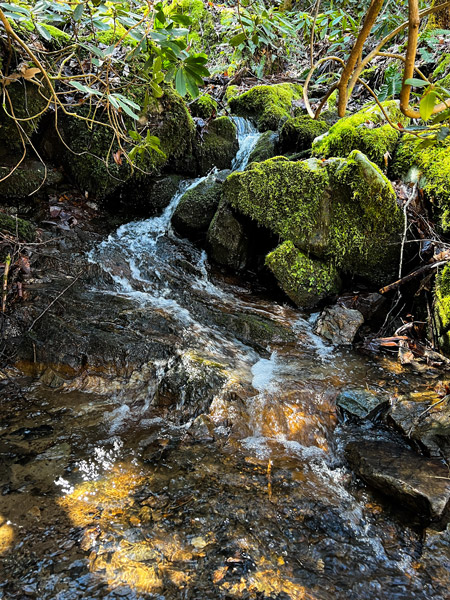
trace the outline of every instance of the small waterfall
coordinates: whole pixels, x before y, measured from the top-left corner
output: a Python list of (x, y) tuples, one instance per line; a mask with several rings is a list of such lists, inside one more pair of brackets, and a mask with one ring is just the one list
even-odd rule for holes
[(233, 121), (237, 127), (239, 143), (239, 149), (232, 165), (232, 171), (243, 171), (247, 165), (250, 155), (261, 135), (249, 120), (239, 117), (233, 117)]

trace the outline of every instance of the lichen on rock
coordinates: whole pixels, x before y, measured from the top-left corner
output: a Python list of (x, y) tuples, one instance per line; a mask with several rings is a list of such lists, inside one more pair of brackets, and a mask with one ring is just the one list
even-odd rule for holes
[[(351, 151), (356, 149), (366, 154), (369, 159), (380, 167), (384, 167), (386, 163), (386, 157), (393, 154), (400, 135), (387, 121), (377, 104), (370, 104), (359, 111), (347, 117), (342, 118), (326, 133), (315, 140), (312, 151), (314, 156), (327, 158), (332, 157), (347, 157)], [(387, 101), (382, 103), (384, 110), (393, 123), (407, 125), (408, 119), (400, 112), (397, 101)]]
[(303, 88), (299, 85), (288, 83), (281, 84), (256, 86), (241, 95), (229, 98), (228, 102), (232, 112), (240, 116), (247, 117), (253, 119), (260, 131), (276, 130), (283, 118), (289, 118), (292, 113), (292, 105), (295, 100), (300, 100)]
[(266, 264), (275, 276), (280, 286), (289, 298), (297, 305), (304, 308), (312, 308), (324, 299), (339, 292), (340, 286), (340, 278), (337, 270), (331, 262), (327, 262), (312, 258), (297, 249), (291, 241), (286, 241), (266, 256)]

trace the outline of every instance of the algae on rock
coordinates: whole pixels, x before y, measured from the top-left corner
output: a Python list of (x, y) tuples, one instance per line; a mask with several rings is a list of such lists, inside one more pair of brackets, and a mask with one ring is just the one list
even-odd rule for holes
[[(352, 150), (361, 150), (369, 159), (380, 167), (384, 167), (386, 163), (386, 157), (393, 154), (399, 138), (399, 134), (393, 127), (389, 125), (383, 113), (376, 104), (370, 104), (359, 111), (347, 117), (342, 118), (326, 133), (316, 139), (313, 145), (313, 155), (319, 157), (347, 157)], [(400, 123), (405, 126), (409, 120), (400, 112), (397, 101), (387, 101), (382, 103), (385, 112), (395, 124)]]
[(250, 118), (254, 120), (257, 126), (260, 131), (276, 130), (283, 118), (290, 118), (293, 108), (293, 102), (301, 100), (302, 86), (289, 83), (283, 83), (281, 84), (256, 86), (241, 95), (232, 97), (228, 100), (230, 108), (236, 115)]
[(266, 256), (266, 264), (272, 272), (278, 281), (280, 286), (289, 298), (298, 306), (304, 308), (312, 308), (324, 299), (339, 292), (341, 282), (337, 269), (331, 262), (327, 262), (312, 258), (296, 248), (291, 241), (286, 241)]

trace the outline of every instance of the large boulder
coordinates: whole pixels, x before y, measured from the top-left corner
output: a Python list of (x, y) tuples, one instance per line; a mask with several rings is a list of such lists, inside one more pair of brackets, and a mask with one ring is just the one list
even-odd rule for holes
[(283, 118), (289, 118), (292, 114), (294, 106), (293, 103), (300, 100), (302, 95), (302, 86), (289, 83), (283, 83), (281, 84), (256, 86), (241, 95), (229, 98), (229, 105), (232, 112), (239, 116), (248, 117), (255, 121), (259, 131), (276, 130)]
[(287, 296), (296, 304), (304, 308), (311, 308), (315, 306), (322, 300), (339, 292), (340, 284), (340, 277), (333, 264), (309, 257), (301, 251), (297, 249), (291, 241), (286, 241), (266, 256), (266, 264), (272, 272)]
[(249, 156), (248, 163), (255, 162), (262, 162), (269, 159), (273, 157), (277, 154), (276, 149), (276, 145), (278, 141), (278, 133), (273, 131), (269, 130), (262, 134), (256, 143), (252, 151)]
[(194, 100), (189, 106), (190, 111), (193, 117), (202, 118), (200, 119), (206, 120), (210, 119), (216, 114), (218, 109), (218, 105), (215, 99), (208, 94), (203, 94)]
[(209, 254), (214, 261), (220, 265), (237, 270), (244, 268), (247, 264), (248, 256), (249, 240), (243, 225), (236, 215), (232, 208), (225, 202), (221, 201), (217, 211), (209, 227), (207, 234), (207, 245)]
[[(347, 157), (351, 151), (357, 149), (364, 153), (373, 162), (382, 168), (386, 165), (388, 157), (393, 155), (400, 134), (388, 123), (386, 117), (377, 104), (370, 104), (356, 113), (341, 119), (326, 133), (316, 139), (313, 144), (313, 155), (319, 157)], [(407, 125), (408, 119), (400, 112), (397, 101), (388, 101), (383, 103), (383, 109), (393, 123)]]
[(380, 283), (393, 275), (398, 263), (399, 244), (403, 227), (403, 216), (397, 204), (393, 188), (381, 171), (360, 152), (355, 151), (346, 159), (332, 159), (326, 162), (315, 159), (299, 162), (290, 162), (280, 156), (261, 163), (253, 163), (243, 172), (231, 174), (224, 183), (223, 197), (235, 209), (265, 227), (285, 241), (291, 241), (296, 248), (312, 257), (331, 262), (337, 268), (344, 273), (363, 277), (374, 283)]
[(218, 168), (219, 170), (230, 169), (234, 158), (238, 150), (239, 146), (236, 126), (229, 117), (224, 116), (216, 119), (211, 122), (203, 135), (203, 139), (197, 142), (195, 149), (198, 165), (198, 174), (203, 175), (207, 174), (212, 168)]
[(172, 218), (172, 225), (177, 233), (185, 237), (196, 239), (205, 235), (218, 207), (221, 195), (222, 183), (212, 174), (193, 187), (187, 190), (177, 206)]
[[(169, 172), (195, 175), (196, 164), (193, 154), (195, 138), (195, 126), (182, 98), (173, 89), (167, 88), (163, 96), (159, 99), (154, 98), (140, 114), (143, 128), (141, 132), (145, 139), (147, 131), (159, 138), (162, 154), (149, 148), (137, 157), (137, 168), (133, 171), (124, 159), (114, 160), (113, 153), (118, 149), (114, 132), (107, 124), (107, 113), (101, 110), (96, 113), (96, 120), (103, 123), (89, 127), (86, 122), (75, 117), (66, 117), (60, 119), (59, 130), (67, 146), (58, 146), (58, 139), (54, 135), (44, 143), (48, 153), (54, 158), (61, 158), (65, 167), (79, 188), (100, 199), (108, 197), (127, 181), (131, 184), (132, 178), (137, 181), (159, 174), (163, 168)], [(142, 90), (137, 88), (134, 100), (143, 107)], [(87, 107), (79, 109), (82, 116), (86, 116)], [(134, 122), (128, 122), (128, 129), (134, 128)]]
[(288, 119), (283, 125), (281, 129), (278, 147), (280, 153), (283, 154), (290, 152), (301, 152), (309, 149), (316, 138), (324, 134), (329, 129), (329, 125), (325, 121), (313, 119), (307, 115)]

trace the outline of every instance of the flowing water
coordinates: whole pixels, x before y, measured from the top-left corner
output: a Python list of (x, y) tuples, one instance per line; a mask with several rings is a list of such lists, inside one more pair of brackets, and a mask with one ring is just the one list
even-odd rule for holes
[[(183, 193), (198, 184), (199, 180), (184, 182), (161, 217), (125, 224), (90, 252), (89, 259), (112, 277), (115, 289), (91, 289), (95, 302), (107, 304), (120, 297), (147, 314), (163, 315), (177, 346), (173, 356), (155, 357), (150, 366), (111, 388), (64, 386), (58, 389), (23, 378), (23, 394), (14, 393), (7, 380), (1, 389), (3, 410), (0, 433), (2, 495), (0, 499), (0, 598), (79, 599), (85, 598), (232, 599), (448, 599), (450, 555), (447, 534), (424, 530), (414, 517), (373, 494), (353, 479), (342, 455), (348, 427), (337, 422), (335, 396), (346, 385), (365, 387), (391, 395), (411, 388), (420, 393), (425, 383), (408, 377), (387, 359), (374, 361), (328, 345), (313, 333), (313, 319), (286, 305), (270, 301), (237, 280), (211, 274), (205, 253), (173, 234), (170, 219)], [(243, 169), (259, 135), (245, 120), (236, 119), (241, 147), (232, 168)], [(136, 331), (136, 335), (151, 343), (151, 333)]]

